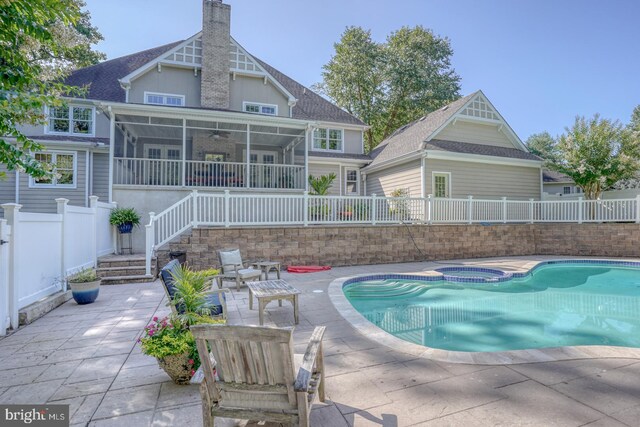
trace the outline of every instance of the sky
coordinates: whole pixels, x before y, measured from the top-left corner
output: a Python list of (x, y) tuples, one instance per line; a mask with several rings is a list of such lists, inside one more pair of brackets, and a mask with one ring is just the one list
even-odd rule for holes
[[(248, 51), (308, 87), (321, 80), (322, 66), (329, 61), (334, 51), (333, 46), (347, 26), (359, 26), (371, 30), (374, 40), (381, 42), (392, 32), (404, 26), (421, 25), (450, 40), (453, 50), (452, 65), (461, 78), (462, 95), (481, 89), (522, 139), (526, 140), (531, 134), (544, 131), (559, 135), (572, 124), (576, 115), (591, 116), (597, 112), (603, 117), (627, 123), (634, 107), (640, 103), (640, 1), (634, 0), (371, 0), (223, 0), (231, 6), (231, 30), (233, 37)], [(106, 39), (96, 47), (111, 59), (189, 37), (201, 29), (202, 9), (201, 0), (85, 0), (93, 21)]]

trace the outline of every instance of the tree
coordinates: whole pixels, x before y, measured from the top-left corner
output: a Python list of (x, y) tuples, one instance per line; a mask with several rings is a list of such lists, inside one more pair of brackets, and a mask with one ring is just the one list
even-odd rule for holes
[(621, 125), (619, 121), (613, 121), (602, 119), (596, 114), (591, 120), (578, 116), (571, 128), (566, 128), (566, 133), (559, 138), (558, 143), (559, 158), (552, 164), (552, 168), (569, 176), (576, 184), (582, 188), (588, 199), (598, 199), (602, 192), (621, 180), (632, 178), (640, 167), (640, 141), (635, 133), (628, 128)]
[(336, 178), (336, 173), (330, 173), (330, 174), (317, 177), (311, 176), (310, 174), (308, 178), (309, 184), (312, 190), (310, 194), (322, 196), (327, 195), (329, 190)]
[(558, 160), (559, 154), (557, 148), (557, 142), (548, 132), (544, 131), (544, 132), (533, 134), (527, 139), (526, 144), (530, 152), (542, 158), (548, 163), (552, 163)]
[[(37, 125), (45, 123), (44, 106), (59, 106), (63, 104), (60, 96), (79, 96), (83, 91), (64, 84), (63, 79), (71, 69), (97, 63), (105, 55), (91, 50), (91, 45), (103, 39), (97, 29), (91, 25), (89, 13), (81, 10), (85, 5), (82, 0), (0, 0), (0, 97), (0, 162), (10, 170), (21, 170), (34, 177), (42, 177), (50, 173), (50, 165), (44, 165), (36, 161), (31, 153), (44, 148), (28, 138), (18, 129), (16, 125)], [(10, 144), (5, 137), (15, 138), (16, 144)]]
[(394, 130), (425, 115), (458, 98), (460, 87), (460, 78), (452, 68), (450, 60), (453, 53), (449, 40), (435, 35), (431, 30), (418, 26), (413, 28), (405, 27), (389, 35), (384, 43), (376, 43), (371, 38), (371, 33), (359, 27), (350, 27), (345, 30), (339, 42), (335, 44), (335, 54), (323, 68), (323, 82), (314, 87), (339, 106), (371, 126), (365, 137), (367, 152), (392, 134)]
[(631, 119), (629, 125), (628, 125), (631, 130), (640, 133), (640, 105), (637, 105), (634, 109), (632, 113)]

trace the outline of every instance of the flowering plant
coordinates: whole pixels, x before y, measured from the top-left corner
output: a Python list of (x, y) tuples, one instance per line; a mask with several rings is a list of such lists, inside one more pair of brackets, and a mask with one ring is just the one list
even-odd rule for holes
[(172, 317), (166, 317), (162, 318), (154, 317), (149, 325), (144, 330), (143, 336), (139, 339), (143, 353), (161, 359), (168, 356), (188, 353), (189, 357), (188, 365), (191, 365), (191, 376), (200, 365), (200, 362), (194, 338), (190, 331), (186, 328), (176, 319)]

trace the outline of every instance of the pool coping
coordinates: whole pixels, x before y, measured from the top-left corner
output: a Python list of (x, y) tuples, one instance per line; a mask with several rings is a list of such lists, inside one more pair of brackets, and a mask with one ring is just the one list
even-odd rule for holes
[[(595, 345), (591, 346), (568, 346), (538, 349), (516, 350), (493, 352), (474, 352), (452, 351), (432, 348), (402, 340), (376, 326), (359, 313), (351, 304), (344, 294), (343, 289), (344, 285), (353, 280), (377, 276), (421, 276), (422, 280), (428, 281), (441, 280), (443, 275), (436, 273), (433, 269), (411, 273), (362, 274), (339, 278), (332, 281), (328, 288), (328, 295), (334, 306), (342, 317), (364, 336), (380, 344), (411, 355), (450, 363), (492, 365), (515, 364), (598, 358), (640, 358), (640, 348)], [(582, 263), (626, 264), (640, 267), (640, 261), (636, 260), (603, 258), (560, 258), (545, 260), (534, 260), (527, 262), (518, 270), (513, 271), (513, 278), (524, 277), (543, 265), (575, 262)], [(496, 270), (501, 267), (491, 266)]]

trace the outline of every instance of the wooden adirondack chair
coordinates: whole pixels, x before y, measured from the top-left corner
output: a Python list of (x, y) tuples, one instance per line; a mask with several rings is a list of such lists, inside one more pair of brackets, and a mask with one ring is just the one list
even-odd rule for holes
[(200, 387), (203, 404), (203, 426), (213, 427), (215, 416), (240, 419), (290, 423), (294, 426), (308, 427), (310, 410), (316, 395), (324, 402), (324, 370), (322, 344), (325, 327), (316, 327), (308, 344), (305, 354), (294, 357), (292, 334), (293, 330), (267, 327), (197, 325), (191, 327), (202, 363), (204, 378)]

